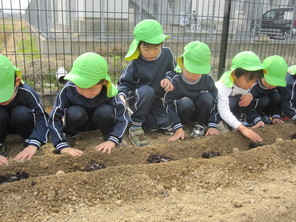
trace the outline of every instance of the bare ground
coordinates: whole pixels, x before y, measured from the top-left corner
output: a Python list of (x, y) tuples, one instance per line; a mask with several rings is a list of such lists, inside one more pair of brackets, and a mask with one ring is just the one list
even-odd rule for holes
[[(0, 166), (0, 175), (15, 174), (19, 171), (27, 172), (30, 177), (19, 181), (0, 185), (1, 221), (74, 221), (202, 221), (296, 221), (296, 139), (291, 139), (296, 132), (296, 126), (289, 122), (281, 125), (271, 126), (255, 130), (264, 138), (264, 145), (253, 149), (249, 148), (250, 141), (243, 137), (237, 132), (229, 132), (216, 136), (194, 139), (188, 138), (183, 141), (172, 143), (167, 142), (168, 137), (158, 132), (152, 132), (148, 134), (151, 145), (144, 147), (132, 147), (126, 137), (127, 145), (114, 149), (111, 155), (96, 152), (93, 147), (101, 141), (99, 132), (83, 133), (78, 135), (78, 140), (76, 147), (84, 150), (84, 156), (75, 158), (65, 155), (57, 155), (52, 153), (53, 148), (51, 144), (45, 145), (31, 161), (19, 162), (10, 160), (8, 166)], [(20, 146), (18, 137), (10, 137), (9, 143), (10, 151), (8, 155), (12, 158), (18, 151)], [(172, 161), (157, 163), (146, 163), (151, 154), (160, 154), (169, 157)], [(89, 172), (82, 171), (87, 167), (93, 159), (107, 168)], [(202, 158), (202, 154), (209, 151), (219, 152), (221, 156), (207, 159)]]

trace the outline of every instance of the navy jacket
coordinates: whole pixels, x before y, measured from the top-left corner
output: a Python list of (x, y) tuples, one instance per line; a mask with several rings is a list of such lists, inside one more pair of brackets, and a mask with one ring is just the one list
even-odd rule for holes
[(63, 130), (63, 120), (65, 109), (73, 105), (79, 105), (88, 108), (92, 109), (101, 104), (107, 104), (115, 108), (115, 124), (114, 129), (107, 140), (112, 141), (118, 144), (121, 140), (128, 125), (128, 117), (126, 108), (117, 94), (114, 98), (108, 98), (106, 94), (107, 92), (106, 87), (103, 87), (102, 91), (96, 97), (89, 99), (85, 98), (77, 92), (76, 87), (72, 82), (68, 82), (61, 90), (58, 94), (56, 98), (54, 106), (49, 118), (49, 125), (52, 142), (54, 146), (58, 149), (69, 147), (69, 145), (66, 140)]
[[(278, 92), (279, 94), (280, 88), (281, 87), (272, 88), (274, 89), (269, 89), (265, 87), (264, 86), (261, 82), (260, 80), (253, 85), (250, 91), (250, 92), (253, 96), (253, 100), (260, 99), (263, 95), (265, 96), (269, 96), (274, 93)], [(279, 106), (273, 110), (270, 114), (272, 117), (273, 118), (280, 118), (281, 116), (281, 114), (280, 103)], [(261, 118), (259, 114), (257, 116), (256, 114), (256, 118), (259, 118), (261, 121)], [(257, 112), (253, 112), (253, 114), (255, 113), (257, 114)], [(259, 121), (255, 121), (256, 123)]]
[(163, 98), (165, 91), (160, 85), (160, 81), (166, 77), (166, 72), (174, 70), (175, 64), (174, 58), (172, 53), (169, 48), (163, 47), (159, 56), (159, 57), (152, 61), (148, 61), (144, 59), (141, 55), (136, 59), (131, 61), (123, 72), (119, 80), (118, 87), (119, 95), (123, 94), (127, 99), (130, 93), (134, 91), (141, 86), (145, 85), (150, 86), (154, 89), (156, 94), (158, 98)]
[(291, 119), (296, 120), (296, 74), (294, 75), (292, 75), (288, 73), (286, 76), (287, 86), (285, 87), (281, 87), (280, 94), (281, 92), (281, 108), (284, 114), (285, 114)]
[(175, 101), (184, 97), (187, 97), (194, 101), (196, 101), (199, 96), (203, 93), (210, 93), (213, 97), (215, 101), (215, 105), (214, 110), (211, 114), (208, 120), (208, 126), (213, 128), (217, 128), (218, 121), (218, 116), (217, 101), (218, 91), (215, 85), (215, 82), (212, 76), (207, 74), (202, 75), (200, 79), (197, 82), (193, 83), (188, 82), (182, 74), (176, 74), (175, 72), (167, 73), (172, 79), (172, 83), (174, 86), (174, 90), (166, 93), (164, 98), (167, 107), (166, 108), (167, 112), (170, 114), (173, 124), (175, 130), (182, 127), (181, 120), (176, 111)]
[(31, 109), (34, 116), (35, 120), (34, 128), (29, 138), (29, 145), (33, 145), (37, 147), (38, 148), (42, 145), (47, 142), (48, 138), (49, 129), (48, 128), (48, 115), (44, 110), (40, 103), (40, 99), (38, 95), (31, 87), (26, 84), (22, 84), (17, 88), (17, 93), (15, 97), (7, 106), (3, 106), (4, 108), (11, 109), (16, 106), (21, 105), (25, 106)]

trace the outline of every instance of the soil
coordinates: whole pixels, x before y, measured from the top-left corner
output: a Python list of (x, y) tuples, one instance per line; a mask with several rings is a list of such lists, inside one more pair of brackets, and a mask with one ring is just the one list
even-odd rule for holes
[(4, 183), (0, 185), (1, 221), (45, 221), (50, 222), (69, 221), (73, 222), (90, 221), (134, 221), (138, 222), (155, 221), (252, 221), (296, 221), (296, 139), (291, 137), (296, 134), (296, 127), (291, 121), (284, 124), (255, 129), (264, 139), (263, 143), (256, 146), (237, 132), (226, 132), (216, 136), (209, 136), (196, 139), (190, 138), (172, 143), (167, 141), (168, 137), (160, 132), (152, 132), (146, 133), (151, 145), (144, 147), (133, 147), (125, 135), (126, 144), (115, 148), (110, 155), (104, 153), (96, 152), (93, 147), (102, 141), (98, 131), (79, 133), (75, 147), (84, 150), (84, 155), (80, 157), (72, 157), (67, 155), (53, 154), (53, 147), (50, 143), (43, 146), (34, 158), (29, 161), (18, 162), (12, 160), (21, 147), (20, 140), (17, 136), (11, 136), (7, 139), (9, 150), (9, 165), (0, 166), (0, 174), (1, 178), (20, 175), (30, 176), (19, 181)]

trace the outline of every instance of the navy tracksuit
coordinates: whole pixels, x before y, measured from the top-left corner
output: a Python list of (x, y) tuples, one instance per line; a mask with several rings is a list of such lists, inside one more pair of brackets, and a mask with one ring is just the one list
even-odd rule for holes
[(118, 84), (119, 95), (124, 95), (129, 104), (129, 105), (133, 112), (131, 116), (132, 124), (133, 125), (141, 127), (145, 130), (157, 129), (159, 127), (165, 129), (171, 126), (171, 120), (165, 110), (162, 99), (164, 95), (165, 91), (160, 85), (162, 79), (166, 78), (166, 72), (174, 70), (175, 63), (171, 49), (164, 47), (161, 51), (159, 57), (152, 61), (145, 60), (141, 55), (136, 59), (130, 62), (120, 77)]
[(250, 92), (253, 96), (252, 106), (256, 112), (252, 112), (251, 117), (250, 117), (255, 125), (257, 122), (262, 120), (260, 116), (265, 114), (270, 116), (273, 118), (280, 118), (281, 116), (280, 103), (281, 97), (279, 91), (279, 87), (271, 89), (265, 88), (261, 81), (262, 80), (258, 80), (251, 89)]
[(166, 110), (169, 114), (173, 122), (173, 128), (176, 130), (184, 126), (182, 125), (188, 122), (193, 121), (200, 125), (204, 126), (208, 126), (212, 128), (217, 128), (218, 120), (217, 100), (218, 92), (215, 83), (214, 79), (210, 75), (206, 74), (202, 75), (201, 78), (194, 82), (188, 82), (185, 77), (181, 74), (172, 72), (167, 75), (173, 75), (172, 79), (172, 83), (174, 86), (174, 90), (166, 93), (164, 98), (166, 106)]
[(96, 97), (88, 99), (78, 93), (75, 86), (72, 82), (68, 82), (58, 94), (56, 98), (54, 106), (49, 118), (49, 123), (50, 133), (53, 145), (59, 150), (70, 146), (69, 145), (66, 139), (66, 135), (73, 136), (82, 131), (86, 131), (99, 129), (107, 141), (113, 141), (116, 145), (121, 142), (129, 121), (126, 108), (117, 94), (114, 98), (107, 98), (107, 90), (104, 85), (101, 92)]
[(288, 73), (286, 76), (287, 87), (281, 87), (280, 91), (281, 95), (281, 106), (282, 112), (286, 115), (291, 119), (296, 120), (296, 74), (294, 75), (292, 75)]
[(0, 104), (0, 143), (4, 142), (7, 134), (14, 133), (19, 133), (23, 139), (29, 139), (29, 144), (37, 147), (38, 148), (42, 145), (47, 142), (48, 138), (49, 129), (48, 128), (48, 115), (41, 106), (39, 96), (32, 88), (25, 84), (21, 84), (16, 90), (17, 90), (16, 94), (13, 100), (6, 106)]

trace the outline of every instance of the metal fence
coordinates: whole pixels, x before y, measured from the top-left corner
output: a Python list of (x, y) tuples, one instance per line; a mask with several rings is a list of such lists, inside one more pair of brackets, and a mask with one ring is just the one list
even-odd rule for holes
[[(171, 37), (163, 43), (171, 48), (176, 58), (181, 55), (185, 44), (191, 41), (199, 40), (208, 44), (212, 52), (212, 69), (211, 73), (216, 79), (230, 66), (231, 58), (237, 53), (244, 50), (251, 50), (258, 54), (262, 61), (265, 57), (276, 54), (283, 56), (290, 66), (295, 63), (295, 40), (294, 36), (296, 24), (295, 11), (295, 0), (178, 0), (42, 0), (1, 0), (0, 18), (0, 46), (1, 54), (7, 55), (17, 67), (23, 71), (23, 77), (26, 83), (30, 85), (42, 96), (45, 107), (52, 105), (52, 99), (60, 89), (63, 83), (58, 81), (57, 73), (64, 73), (70, 70), (73, 62), (78, 55), (88, 51), (94, 51), (105, 57), (109, 65), (109, 73), (115, 84), (121, 72), (127, 65), (123, 58), (133, 38), (133, 28), (139, 21), (149, 18), (158, 20), (162, 25), (166, 34)], [(278, 27), (270, 26), (264, 29), (265, 20), (264, 16), (271, 22), (285, 22), (285, 24), (277, 24)], [(281, 20), (277, 14), (279, 9), (290, 8), (283, 13)], [(274, 9), (268, 14), (264, 13), (270, 9)], [(269, 14), (275, 17), (268, 17)]]

